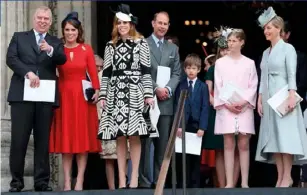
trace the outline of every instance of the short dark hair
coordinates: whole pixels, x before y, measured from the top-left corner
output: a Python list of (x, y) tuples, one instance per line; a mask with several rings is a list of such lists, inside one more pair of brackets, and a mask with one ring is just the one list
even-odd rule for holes
[(186, 68), (195, 65), (193, 66), (197, 66), (198, 69), (201, 69), (201, 57), (200, 59), (199, 55), (192, 53), (188, 55), (187, 56), (185, 59), (184, 64), (184, 68)]
[(159, 14), (163, 14), (169, 18), (167, 19), (170, 19), (169, 14), (165, 11), (161, 11), (156, 13), (155, 12), (153, 20), (156, 21), (156, 19)]
[(284, 24), (284, 32), (287, 33), (292, 31), (292, 29), (289, 21), (285, 21)]

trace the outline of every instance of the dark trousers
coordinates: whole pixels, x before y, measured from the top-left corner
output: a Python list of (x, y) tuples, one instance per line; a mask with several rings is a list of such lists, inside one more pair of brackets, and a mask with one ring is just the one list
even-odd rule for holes
[(35, 187), (39, 187), (43, 185), (48, 185), (50, 175), (49, 154), (49, 140), (50, 128), (53, 114), (52, 105), (48, 103), (20, 102), (11, 103), (11, 139), (10, 156), (9, 161), (12, 178), (10, 185), (13, 187), (24, 188), (24, 183), (23, 179), (24, 173), (25, 157), (30, 136), (33, 128), (34, 146), (34, 183)]
[[(186, 184), (187, 188), (200, 188), (200, 166), (201, 160), (200, 156), (196, 155), (186, 154)], [(182, 155), (181, 153), (177, 153), (176, 156), (176, 170), (177, 182), (177, 186), (178, 188), (182, 188), (183, 184), (183, 168), (182, 166), (184, 162), (182, 162)]]
[(302, 166), (302, 182), (307, 182), (307, 164), (306, 164)]
[[(187, 164), (186, 165), (186, 186), (189, 188), (199, 188), (200, 186), (200, 169), (201, 157), (197, 155), (186, 154), (186, 161), (187, 162), (182, 162), (182, 154), (177, 152), (176, 157), (176, 168), (177, 184), (179, 188), (182, 188), (183, 182), (182, 167), (183, 163)], [(195, 133), (197, 133), (199, 125), (198, 121), (194, 121), (192, 117), (190, 116), (186, 125), (186, 132)]]
[[(160, 173), (160, 171), (167, 145), (172, 124), (173, 120), (173, 116), (163, 115), (161, 115), (158, 122), (157, 126), (159, 133), (159, 138), (149, 138), (141, 140), (142, 146), (141, 156), (139, 170), (139, 185), (142, 187), (149, 187), (151, 186), (150, 171), (151, 170), (150, 163), (150, 150), (151, 144), (153, 141), (154, 147), (154, 167), (153, 183), (156, 184)], [(168, 182), (165, 184), (168, 185)]]

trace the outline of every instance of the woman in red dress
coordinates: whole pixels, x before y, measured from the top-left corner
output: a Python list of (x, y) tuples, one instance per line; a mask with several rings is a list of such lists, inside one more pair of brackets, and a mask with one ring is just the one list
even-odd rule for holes
[[(65, 53), (67, 57), (67, 62), (63, 65), (58, 67), (59, 75), (60, 108), (56, 109), (53, 123), (51, 128), (50, 145), (50, 153), (61, 153), (63, 162), (64, 174), (64, 191), (71, 190), (71, 172), (73, 155), (76, 154), (78, 169), (77, 181), (75, 186), (75, 190), (82, 190), (85, 170), (87, 161), (87, 154), (90, 152), (101, 152), (101, 146), (99, 141), (96, 137), (98, 128), (98, 118), (96, 106), (99, 89), (99, 84), (94, 56), (92, 49), (89, 45), (84, 44), (82, 24), (78, 19), (78, 12), (71, 12), (62, 22), (62, 29), (65, 45)], [(82, 80), (86, 80), (86, 71), (89, 74), (95, 93), (92, 98), (94, 102), (87, 102), (84, 97), (82, 85)]]

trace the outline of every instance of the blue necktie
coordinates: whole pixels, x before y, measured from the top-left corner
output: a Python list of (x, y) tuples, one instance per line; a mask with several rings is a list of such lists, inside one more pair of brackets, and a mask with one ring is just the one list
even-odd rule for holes
[(191, 79), (189, 82), (188, 91), (189, 99), (192, 100), (193, 98), (193, 82)]

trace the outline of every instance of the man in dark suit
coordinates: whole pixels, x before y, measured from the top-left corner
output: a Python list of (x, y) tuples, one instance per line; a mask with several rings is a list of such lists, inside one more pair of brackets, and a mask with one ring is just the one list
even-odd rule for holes
[[(158, 104), (160, 111), (160, 117), (157, 126), (159, 133), (159, 138), (142, 140), (142, 149), (140, 165), (139, 186), (147, 188), (151, 187), (150, 166), (150, 153), (151, 141), (153, 141), (154, 147), (154, 174), (153, 183), (156, 184), (157, 182), (168, 141), (173, 119), (173, 109), (174, 99), (173, 95), (180, 80), (181, 70), (178, 48), (175, 44), (168, 42), (164, 37), (168, 30), (169, 26), (169, 16), (167, 12), (160, 12), (155, 14), (152, 22), (153, 30), (154, 31), (151, 36), (146, 38), (150, 48), (151, 58), (151, 74), (153, 81), (153, 87), (158, 100)], [(158, 86), (156, 82), (158, 67), (163, 67), (161, 66), (170, 68), (170, 79), (166, 85), (167, 86)]]
[(52, 191), (51, 187), (48, 186), (50, 174), (49, 155), (48, 149), (49, 147), (49, 134), (53, 113), (52, 107), (56, 104), (57, 95), (55, 95), (55, 102), (38, 102), (24, 101), (23, 97), (24, 93), (24, 85), (25, 79), (29, 79), (31, 88), (39, 87), (41, 80), (56, 80), (56, 65), (61, 65), (66, 62), (66, 58), (62, 41), (56, 37), (52, 36), (47, 33), (52, 23), (52, 15), (51, 10), (47, 7), (43, 6), (36, 9), (33, 19), (33, 29), (25, 32), (15, 32), (8, 47), (6, 63), (13, 72), (8, 95), (8, 101), (11, 107), (11, 144), (9, 161), (12, 178), (10, 192), (20, 192), (24, 187), (24, 183), (23, 179), (25, 159), (26, 152), (29, 139), (32, 129), (34, 138), (34, 187), (36, 191)]
[[(198, 137), (202, 137), (207, 129), (208, 124), (209, 108), (209, 93), (207, 85), (198, 79), (197, 75), (201, 69), (201, 60), (199, 56), (195, 54), (189, 54), (186, 58), (184, 64), (184, 70), (187, 76), (187, 78), (182, 79), (177, 88), (175, 94), (175, 110), (178, 105), (181, 91), (186, 90), (188, 91), (188, 97), (185, 101), (185, 106), (184, 110), (185, 114), (185, 122), (186, 132), (195, 133)], [(201, 159), (199, 155), (186, 154), (186, 163), (182, 161), (182, 154), (176, 154), (176, 162), (177, 181), (178, 186), (176, 187), (182, 188), (182, 164), (185, 163), (186, 165), (186, 179), (188, 188), (200, 188), (200, 169)], [(177, 136), (180, 137), (182, 136), (182, 123), (180, 123), (177, 132)]]
[[(307, 58), (306, 54), (302, 52), (297, 50), (297, 68), (296, 73), (297, 71), (296, 78), (297, 88), (297, 92), (303, 99), (303, 100), (300, 105), (303, 113), (307, 106), (307, 104), (306, 99), (305, 99), (307, 91)], [(298, 186), (300, 179), (300, 166), (294, 165), (292, 168), (293, 187), (294, 186)], [(288, 42), (291, 34), (291, 26), (289, 22), (285, 20), (284, 29), (284, 30), (282, 34), (282, 37), (285, 42)], [(302, 181), (307, 184), (307, 169), (307, 165), (303, 165), (303, 179), (305, 178), (306, 180)]]

